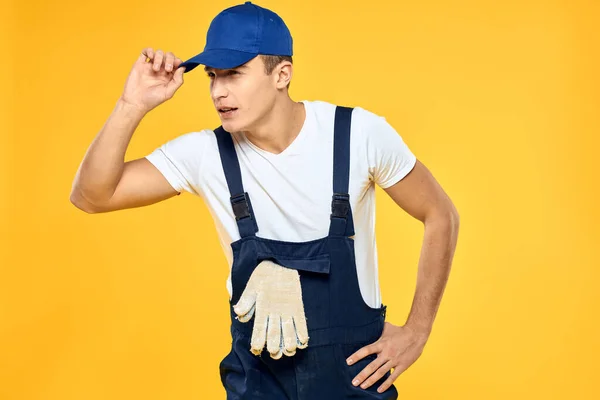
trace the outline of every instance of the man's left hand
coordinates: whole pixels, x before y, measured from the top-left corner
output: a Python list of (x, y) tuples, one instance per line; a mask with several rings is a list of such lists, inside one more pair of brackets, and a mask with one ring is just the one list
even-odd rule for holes
[(370, 354), (377, 354), (377, 358), (361, 371), (352, 381), (353, 385), (365, 389), (371, 386), (393, 368), (393, 371), (386, 381), (378, 388), (378, 392), (382, 392), (388, 389), (398, 377), (403, 372), (415, 362), (421, 356), (430, 332), (410, 327), (409, 325), (400, 326), (396, 326), (386, 321), (384, 327), (381, 337), (375, 342), (358, 350), (347, 359), (349, 366)]

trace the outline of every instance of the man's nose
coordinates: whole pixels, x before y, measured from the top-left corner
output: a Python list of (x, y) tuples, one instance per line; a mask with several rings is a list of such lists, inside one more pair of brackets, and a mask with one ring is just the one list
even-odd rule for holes
[(216, 100), (223, 97), (226, 97), (228, 93), (227, 88), (224, 81), (217, 78), (214, 78), (211, 85), (211, 96), (213, 100)]

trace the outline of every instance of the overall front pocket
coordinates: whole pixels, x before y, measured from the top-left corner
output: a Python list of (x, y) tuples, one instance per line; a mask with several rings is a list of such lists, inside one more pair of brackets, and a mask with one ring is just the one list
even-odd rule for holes
[[(355, 362), (349, 366), (345, 360), (361, 348), (372, 343), (366, 342), (360, 343), (346, 344), (340, 344), (336, 345), (336, 351), (338, 362), (340, 366), (344, 383), (345, 394), (348, 398), (357, 399), (397, 399), (397, 392), (396, 387), (392, 386), (382, 393), (377, 392), (378, 387), (391, 375), (389, 371), (376, 382), (369, 387), (364, 389), (359, 386), (355, 386), (351, 383), (355, 378), (362, 371), (373, 361), (377, 359), (378, 354), (370, 354)], [(367, 377), (363, 382), (368, 379)]]

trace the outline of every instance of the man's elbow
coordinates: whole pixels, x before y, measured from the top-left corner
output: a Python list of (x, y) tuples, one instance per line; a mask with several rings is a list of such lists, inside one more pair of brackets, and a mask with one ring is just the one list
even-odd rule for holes
[(83, 211), (88, 214), (93, 214), (97, 212), (95, 208), (91, 206), (91, 204), (84, 199), (77, 190), (74, 189), (71, 193), (70, 196), (70, 202), (77, 208), (82, 211)]
[(451, 205), (444, 214), (445, 216), (445, 223), (448, 227), (451, 233), (452, 237), (456, 237), (458, 234), (460, 223), (460, 217), (458, 212), (456, 208), (453, 204), (449, 204)]
[(424, 222), (433, 222), (446, 224), (456, 228), (458, 228), (460, 221), (460, 217), (458, 211), (452, 202), (448, 202), (444, 204), (437, 207), (432, 208), (426, 215)]
[(453, 203), (450, 203), (450, 208), (448, 212), (449, 217), (453, 225), (457, 227), (459, 226), (460, 222), (460, 217), (458, 211)]

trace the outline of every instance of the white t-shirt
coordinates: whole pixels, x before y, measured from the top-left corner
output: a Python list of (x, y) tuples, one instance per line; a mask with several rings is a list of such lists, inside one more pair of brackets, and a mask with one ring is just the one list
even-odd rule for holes
[[(328, 235), (330, 222), (333, 170), (333, 135), (335, 104), (319, 101), (302, 101), (306, 110), (306, 119), (297, 137), (281, 154), (275, 154), (262, 150), (247, 140), (243, 133), (232, 134), (240, 166), (244, 190), (249, 193), (259, 229), (256, 235), (265, 238), (286, 241), (311, 241)], [(353, 112), (350, 138), (350, 170), (349, 193), (353, 215), (356, 264), (360, 290), (366, 303), (372, 307), (381, 307), (381, 298), (378, 279), (378, 265), (375, 232), (375, 183), (382, 188), (388, 188), (400, 180), (411, 171), (417, 159), (393, 127), (382, 117), (356, 106)], [(200, 196), (205, 202), (214, 220), (220, 242), (229, 265), (226, 287), (231, 297), (231, 267), (233, 260), (230, 244), (240, 238), (230, 201), (230, 196), (219, 154), (216, 137), (212, 129), (183, 134), (163, 144), (146, 157), (165, 177), (175, 190), (188, 192)]]

